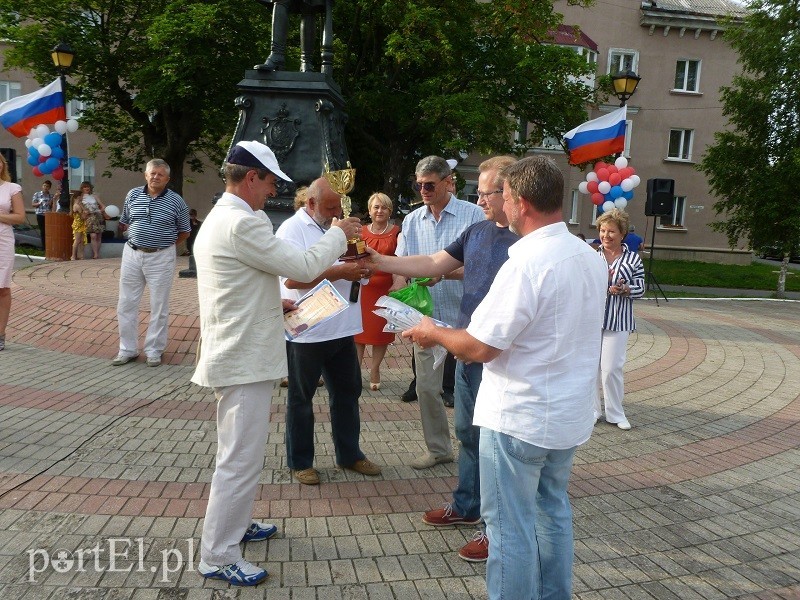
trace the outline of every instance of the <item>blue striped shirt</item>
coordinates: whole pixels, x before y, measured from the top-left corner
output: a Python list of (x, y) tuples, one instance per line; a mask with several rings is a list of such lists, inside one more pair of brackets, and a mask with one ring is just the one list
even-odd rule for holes
[[(607, 263), (609, 271), (609, 286), (616, 284), (621, 280), (630, 287), (630, 295), (615, 295), (607, 293), (603, 326), (603, 330), (614, 331), (635, 331), (635, 322), (633, 312), (633, 299), (642, 297), (645, 293), (644, 270), (642, 261), (638, 254), (629, 250), (627, 246), (623, 243), (621, 255), (615, 259), (611, 265)], [(605, 260), (602, 246), (597, 250)]]
[[(460, 234), (471, 225), (485, 219), (483, 212), (477, 205), (458, 199), (451, 195), (450, 200), (441, 212), (438, 223), (427, 206), (423, 206), (413, 211), (405, 217), (395, 253), (397, 256), (430, 255), (442, 250), (457, 239)], [(455, 327), (459, 319), (460, 305), (463, 294), (463, 285), (461, 281), (453, 280), (445, 280), (428, 288), (432, 295), (434, 307), (433, 317)]]
[(174, 191), (167, 189), (154, 198), (149, 195), (146, 185), (130, 190), (125, 199), (121, 216), (120, 222), (129, 226), (128, 240), (134, 245), (146, 248), (165, 248), (175, 244), (178, 234), (184, 232), (190, 232), (191, 228), (188, 207), (182, 197)]

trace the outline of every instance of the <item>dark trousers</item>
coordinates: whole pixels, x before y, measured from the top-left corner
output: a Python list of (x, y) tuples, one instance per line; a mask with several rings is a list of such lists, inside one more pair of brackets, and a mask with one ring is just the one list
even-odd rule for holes
[(45, 214), (36, 214), (36, 217), (39, 229), (41, 240), (43, 250), (46, 250), (45, 245)]
[(286, 424), (286, 440), (287, 462), (290, 469), (303, 470), (314, 466), (314, 417), (312, 401), (321, 374), (328, 392), (332, 434), (337, 465), (348, 466), (365, 457), (359, 446), (360, 425), (359, 402), (362, 387), (360, 370), (353, 337), (349, 336), (329, 341), (309, 343), (287, 342), (288, 372), (288, 390)]
[[(454, 395), (455, 383), (456, 359), (452, 354), (448, 353), (445, 359), (442, 388), (444, 392), (448, 392)], [(413, 377), (408, 389), (410, 390), (416, 391), (416, 366), (413, 351), (412, 353), (412, 371)]]

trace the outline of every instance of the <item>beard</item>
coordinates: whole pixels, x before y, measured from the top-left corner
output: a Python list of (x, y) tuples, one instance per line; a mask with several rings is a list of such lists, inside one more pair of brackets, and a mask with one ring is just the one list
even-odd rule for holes
[(322, 228), (327, 230), (331, 227), (333, 218), (325, 219), (319, 216), (315, 213), (311, 218)]

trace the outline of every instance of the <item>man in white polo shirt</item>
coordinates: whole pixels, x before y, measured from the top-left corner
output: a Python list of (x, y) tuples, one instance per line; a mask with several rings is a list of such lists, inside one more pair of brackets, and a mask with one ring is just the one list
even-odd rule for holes
[(489, 598), (571, 598), (573, 547), (572, 518), (567, 489), (575, 449), (588, 440), (593, 429), (603, 312), (607, 286), (607, 272), (603, 260), (584, 242), (569, 233), (562, 217), (563, 177), (552, 159), (531, 156), (504, 169), (503, 207), (512, 230), (524, 237), (509, 249), (509, 260), (502, 266), (484, 300), (474, 312), (468, 329), (441, 329), (428, 319), (403, 334), (425, 348), (441, 343), (461, 361), (485, 363), (475, 409), (474, 424), (480, 427), (480, 469), (481, 513), (486, 523), (489, 546), (486, 581)]

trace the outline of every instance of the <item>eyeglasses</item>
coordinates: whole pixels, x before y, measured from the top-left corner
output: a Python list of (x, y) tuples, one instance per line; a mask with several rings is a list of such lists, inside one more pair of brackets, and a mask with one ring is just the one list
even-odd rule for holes
[(424, 189), (424, 191), (428, 192), (432, 192), (436, 187), (444, 178), (436, 182), (426, 182), (422, 183), (416, 182), (412, 183), (412, 187), (414, 191), (419, 192)]
[(488, 192), (485, 192), (477, 191), (478, 201), (482, 199), (487, 198), (492, 195), (503, 192), (502, 188), (497, 190), (492, 191)]

